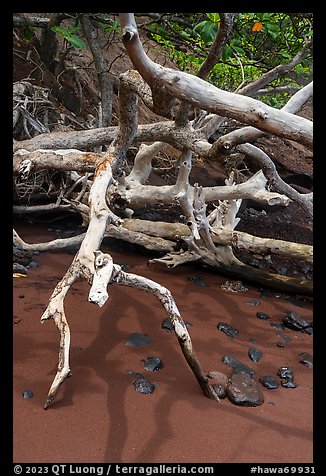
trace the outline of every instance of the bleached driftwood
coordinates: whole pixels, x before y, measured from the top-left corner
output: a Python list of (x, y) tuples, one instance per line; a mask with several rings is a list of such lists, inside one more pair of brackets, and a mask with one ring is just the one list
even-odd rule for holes
[(204, 393), (208, 397), (219, 401), (219, 398), (214, 389), (209, 383), (207, 375), (202, 369), (193, 349), (192, 343), (186, 326), (182, 318), (171, 293), (168, 289), (149, 279), (132, 273), (123, 272), (119, 265), (114, 265), (111, 256), (100, 251), (95, 251), (95, 271), (92, 286), (89, 293), (89, 301), (103, 307), (109, 296), (107, 290), (109, 282), (130, 286), (155, 295), (164, 307), (175, 333), (183, 353), (188, 363)]
[(108, 296), (105, 288), (112, 276), (114, 269), (117, 282), (140, 288), (158, 295), (170, 318), (187, 361), (195, 375), (206, 396), (218, 400), (218, 396), (208, 381), (193, 351), (190, 338), (170, 292), (156, 283), (137, 276), (122, 272), (118, 266), (114, 268), (111, 256), (105, 255), (99, 251), (101, 243), (106, 231), (108, 219), (113, 216), (108, 207), (106, 196), (107, 190), (112, 181), (112, 170), (118, 167), (132, 141), (135, 132), (136, 118), (135, 95), (127, 91), (121, 91), (120, 96), (121, 103), (120, 112), (120, 133), (110, 147), (103, 160), (97, 167), (89, 196), (89, 209), (90, 215), (89, 224), (80, 247), (65, 275), (57, 285), (51, 296), (47, 307), (41, 317), (41, 323), (52, 318), (58, 329), (60, 336), (59, 360), (57, 372), (50, 388), (44, 408), (47, 409), (53, 402), (63, 381), (71, 375), (69, 361), (70, 339), (70, 330), (64, 309), (64, 299), (71, 286), (78, 278), (83, 277), (92, 285), (89, 296), (89, 300), (103, 306)]
[[(245, 182), (232, 186), (224, 185), (226, 186), (203, 187), (203, 194), (206, 202), (210, 202), (219, 200), (244, 199), (253, 199), (259, 202), (271, 205), (288, 205), (290, 199), (286, 196), (275, 192), (266, 191), (267, 180), (262, 171), (259, 171)], [(135, 185), (129, 181), (127, 186), (124, 184), (118, 184), (113, 192), (127, 203), (131, 208), (140, 208), (146, 205), (168, 204), (172, 204), (179, 200), (181, 189), (181, 185), (178, 181), (173, 185), (163, 185), (159, 186), (149, 185), (142, 185), (139, 181), (135, 181)], [(187, 187), (187, 195), (191, 201), (194, 197), (194, 187), (189, 184)]]
[(189, 74), (163, 67), (151, 61), (144, 51), (140, 41), (133, 13), (119, 13), (120, 21), (123, 31), (122, 38), (126, 49), (133, 64), (153, 91), (159, 87), (181, 100), (190, 102), (194, 107), (224, 116), (230, 117), (269, 133), (273, 133), (281, 137), (297, 141), (311, 148), (313, 139), (312, 122), (284, 111), (276, 110), (254, 99), (221, 90), (199, 78)]

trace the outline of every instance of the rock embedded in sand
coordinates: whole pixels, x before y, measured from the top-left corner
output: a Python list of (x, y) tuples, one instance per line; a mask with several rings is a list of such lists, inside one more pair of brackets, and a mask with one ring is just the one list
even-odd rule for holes
[(221, 385), (222, 385), (226, 386), (228, 382), (228, 377), (224, 373), (216, 371), (209, 371), (207, 375), (210, 379), (214, 379), (215, 380)]
[(162, 321), (161, 328), (167, 332), (171, 333), (173, 332), (173, 328), (171, 322), (169, 318), (166, 318)]
[(153, 341), (145, 334), (136, 332), (136, 333), (131, 334), (125, 342), (125, 345), (134, 347), (137, 346), (141, 346), (150, 344)]
[(266, 320), (270, 319), (270, 317), (267, 313), (261, 312), (257, 312), (256, 315), (256, 317), (262, 320)]
[(154, 392), (155, 386), (155, 385), (148, 380), (144, 378), (139, 378), (133, 382), (134, 387), (137, 392), (145, 394), (151, 394)]
[(270, 389), (275, 389), (279, 387), (279, 384), (277, 380), (274, 376), (267, 375), (260, 378), (259, 379), (260, 382), (265, 388)]
[(261, 304), (262, 303), (258, 300), (252, 300), (247, 302), (246, 303), (246, 304), (256, 306)]
[(226, 355), (224, 355), (221, 360), (224, 363), (232, 368), (232, 374), (237, 373), (242, 373), (247, 375), (251, 378), (253, 378), (256, 372), (245, 364), (230, 356)]
[(205, 280), (200, 276), (192, 276), (187, 278), (192, 281), (199, 287), (207, 287), (207, 284)]
[(161, 370), (164, 366), (164, 365), (162, 361), (159, 357), (149, 357), (145, 360), (146, 359), (142, 359), (143, 363), (144, 361), (144, 369), (150, 371), (157, 371)]
[(262, 405), (264, 401), (263, 394), (255, 381), (247, 375), (243, 373), (235, 373), (230, 376), (229, 382), (226, 388), (226, 395), (229, 400), (236, 405), (247, 406), (253, 407)]
[(283, 324), (274, 322), (270, 322), (270, 325), (276, 329), (279, 330), (284, 330), (284, 326)]
[(281, 384), (283, 387), (290, 388), (296, 388), (297, 384), (294, 382), (294, 378), (292, 369), (288, 366), (283, 366), (278, 370), (277, 374), (282, 380)]
[(310, 368), (313, 368), (313, 356), (310, 354), (306, 352), (304, 352), (299, 354), (300, 358), (299, 362), (304, 364), (305, 365)]
[(25, 266), (18, 263), (13, 263), (13, 273), (19, 273), (27, 275), (28, 270), (27, 269)]
[(239, 331), (227, 323), (223, 322), (219, 322), (217, 326), (217, 329), (223, 332), (228, 336), (230, 337), (234, 337), (239, 334)]
[(25, 399), (29, 399), (33, 397), (34, 395), (32, 391), (28, 390), (24, 390), (22, 393), (23, 398)]
[(296, 313), (292, 311), (287, 311), (286, 313), (286, 317), (283, 318), (283, 322), (284, 326), (290, 329), (299, 331), (304, 332), (308, 330), (307, 334), (312, 334), (312, 328), (311, 323), (303, 319)]
[(255, 348), (250, 348), (248, 351), (248, 355), (251, 360), (256, 363), (258, 363), (260, 360), (263, 354), (259, 349)]

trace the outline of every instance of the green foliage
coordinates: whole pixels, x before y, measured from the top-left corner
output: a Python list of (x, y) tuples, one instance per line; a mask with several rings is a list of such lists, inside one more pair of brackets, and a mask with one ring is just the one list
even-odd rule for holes
[(87, 46), (86, 45), (82, 39), (75, 33), (80, 30), (80, 27), (76, 26), (69, 28), (65, 28), (61, 26), (55, 26), (50, 29), (54, 32), (59, 35), (63, 38), (75, 48), (78, 49), (84, 48)]
[[(260, 77), (266, 72), (278, 65), (285, 63), (292, 59), (303, 47), (306, 39), (311, 37), (313, 33), (312, 24), (312, 15), (308, 14), (300, 15), (284, 13), (238, 13), (235, 17), (233, 29), (228, 42), (224, 47), (220, 61), (211, 71), (207, 80), (219, 87), (226, 90), (234, 91), (244, 82), (249, 82)], [(220, 23), (220, 15), (216, 13), (208, 13), (204, 14), (189, 14), (189, 27), (187, 27), (186, 22), (166, 21), (161, 25), (153, 22), (148, 29), (151, 33), (154, 40), (167, 50), (170, 58), (184, 71), (195, 74), (205, 59), (209, 49), (215, 39)], [(293, 69), (300, 78), (307, 78), (311, 72), (312, 57), (309, 56)], [(260, 99), (274, 106), (283, 104), (286, 99), (286, 95), (278, 95), (277, 97), (265, 96)], [(170, 14), (184, 19), (183, 14)], [(278, 80), (270, 85), (278, 85)], [(284, 78), (283, 85), (287, 82)]]
[(117, 32), (117, 33), (121, 31), (120, 23), (118, 21), (114, 20), (109, 24), (98, 21), (97, 24), (105, 33)]
[(198, 31), (202, 40), (203, 40), (206, 45), (210, 45), (214, 40), (218, 31), (220, 20), (220, 15), (217, 13), (206, 13), (208, 20), (204, 20), (200, 22), (194, 27), (194, 31)]
[(34, 34), (35, 28), (28, 26), (24, 29), (23, 40), (28, 43), (30, 41)]

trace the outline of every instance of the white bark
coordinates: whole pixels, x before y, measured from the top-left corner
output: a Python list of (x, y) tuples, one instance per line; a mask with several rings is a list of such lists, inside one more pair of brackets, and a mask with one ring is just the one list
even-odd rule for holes
[(221, 90), (201, 79), (186, 73), (163, 67), (151, 61), (142, 48), (133, 14), (129, 13), (120, 13), (120, 21), (123, 31), (122, 39), (134, 66), (139, 72), (152, 89), (160, 87), (164, 88), (175, 97), (183, 101), (190, 102), (194, 107), (224, 116), (230, 117), (267, 132), (275, 134), (283, 138), (294, 140), (312, 148), (313, 132), (312, 122), (308, 120), (283, 111), (276, 110), (257, 100)]
[(219, 398), (214, 389), (209, 383), (207, 376), (202, 369), (193, 349), (192, 342), (185, 324), (182, 318), (170, 291), (157, 283), (147, 278), (130, 273), (123, 272), (120, 266), (113, 264), (111, 256), (98, 251), (95, 254), (95, 270), (93, 282), (89, 295), (89, 301), (102, 307), (108, 298), (107, 286), (110, 282), (130, 286), (153, 294), (158, 297), (166, 312), (176, 335), (183, 353), (188, 363), (204, 393), (208, 397), (219, 401)]
[[(231, 186), (227, 185), (225, 186), (203, 187), (203, 194), (206, 202), (210, 202), (218, 200), (245, 199), (253, 199), (259, 202), (271, 205), (282, 205), (287, 206), (289, 202), (289, 197), (275, 192), (270, 192), (266, 190), (267, 184), (267, 180), (262, 172), (261, 170), (245, 182)], [(135, 187), (130, 182), (127, 188), (124, 184), (118, 184), (114, 191), (133, 208), (139, 208), (147, 204), (155, 205), (165, 203), (174, 203), (179, 200), (183, 193), (180, 179), (175, 185), (157, 186), (143, 185), (136, 181)], [(189, 200), (193, 202), (194, 196), (194, 187), (189, 184), (187, 186), (187, 195)]]
[[(212, 226), (211, 230), (213, 242), (218, 245), (228, 245), (240, 250), (246, 250), (258, 254), (263, 255), (273, 254), (300, 259), (312, 263), (313, 261), (313, 247), (309, 245), (268, 238), (261, 238), (244, 232), (217, 227)], [(191, 234), (189, 228), (186, 224), (178, 223), (154, 222), (137, 219), (125, 219), (123, 227), (133, 231), (138, 231), (145, 234), (172, 239), (179, 240)]]

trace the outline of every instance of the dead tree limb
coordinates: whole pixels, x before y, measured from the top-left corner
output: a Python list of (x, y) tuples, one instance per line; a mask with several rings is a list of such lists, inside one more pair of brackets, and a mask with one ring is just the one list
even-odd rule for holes
[(286, 112), (277, 110), (251, 98), (221, 90), (199, 78), (183, 72), (179, 72), (156, 64), (149, 59), (142, 48), (133, 14), (127, 13), (120, 13), (120, 21), (123, 31), (122, 39), (129, 56), (134, 66), (151, 88), (156, 88), (160, 85), (165, 88), (175, 97), (183, 101), (188, 101), (195, 107), (224, 116), (228, 116), (246, 124), (251, 125), (266, 132), (273, 133), (283, 138), (294, 140), (311, 148), (313, 136), (312, 122), (300, 117), (295, 116)]
[[(89, 301), (97, 303), (100, 307), (104, 304), (108, 296), (103, 286), (107, 286), (113, 271), (113, 261), (110, 255), (105, 255), (98, 251), (106, 231), (107, 223), (111, 214), (107, 203), (106, 194), (108, 188), (112, 181), (112, 171), (117, 169), (131, 143), (136, 130), (136, 105), (134, 93), (122, 89), (120, 96), (121, 105), (120, 128), (118, 136), (111, 145), (102, 162), (97, 166), (89, 197), (90, 218), (88, 228), (83, 238), (80, 248), (65, 275), (57, 285), (50, 298), (48, 305), (41, 318), (41, 322), (50, 319), (54, 320), (60, 335), (59, 361), (56, 375), (50, 388), (44, 408), (46, 409), (53, 403), (64, 380), (71, 375), (69, 362), (70, 340), (70, 331), (64, 308), (64, 299), (71, 286), (78, 278), (83, 277), (92, 285), (89, 297)], [(205, 395), (218, 401), (218, 397), (213, 387), (209, 385), (207, 377), (202, 370), (192, 348), (191, 340), (170, 292), (159, 285), (143, 278), (122, 272), (119, 266), (115, 270), (117, 282), (149, 291), (157, 295), (168, 313), (187, 361), (195, 375)]]
[(178, 340), (183, 353), (188, 363), (204, 393), (207, 397), (219, 401), (219, 398), (212, 385), (210, 385), (206, 374), (202, 369), (193, 349), (192, 343), (186, 326), (182, 318), (171, 293), (168, 289), (149, 279), (144, 277), (122, 271), (120, 266), (114, 265), (111, 256), (96, 250), (95, 255), (95, 272), (92, 286), (89, 293), (89, 301), (103, 307), (108, 298), (107, 286), (110, 282), (124, 285), (136, 288), (153, 294), (159, 299), (167, 314)]

